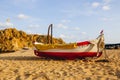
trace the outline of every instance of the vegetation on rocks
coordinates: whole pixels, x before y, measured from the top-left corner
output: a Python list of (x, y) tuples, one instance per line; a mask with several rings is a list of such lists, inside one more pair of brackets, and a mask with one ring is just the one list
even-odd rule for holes
[[(0, 30), (0, 52), (4, 52), (15, 51), (25, 47), (29, 47), (32, 48), (33, 46), (33, 41), (35, 41), (43, 43), (47, 43), (47, 35), (43, 35), (33, 34), (27, 34), (23, 31), (20, 31), (14, 28), (7, 28), (9, 29)], [(61, 44), (65, 42), (63, 40), (59, 38), (60, 39), (54, 38), (53, 39), (53, 43), (58, 43)]]

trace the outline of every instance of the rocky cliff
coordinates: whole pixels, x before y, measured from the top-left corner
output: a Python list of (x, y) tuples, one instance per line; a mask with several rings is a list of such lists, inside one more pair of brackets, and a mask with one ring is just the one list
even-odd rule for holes
[[(15, 51), (25, 47), (33, 47), (33, 46), (32, 42), (35, 41), (45, 43), (47, 42), (47, 36), (45, 35), (31, 34), (27, 34), (23, 31), (20, 31), (14, 28), (7, 28), (9, 29), (0, 30), (0, 52), (4, 52)], [(53, 43), (57, 43), (61, 44), (65, 42), (61, 39), (53, 38)]]

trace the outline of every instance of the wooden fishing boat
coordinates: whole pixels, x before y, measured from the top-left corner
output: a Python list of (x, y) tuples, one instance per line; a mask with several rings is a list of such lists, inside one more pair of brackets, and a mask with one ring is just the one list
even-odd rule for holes
[[(52, 24), (51, 24), (48, 29), (48, 39), (48, 44), (46, 44), (35, 42), (34, 43), (35, 50), (34, 51), (35, 55), (41, 57), (57, 58), (68, 59), (83, 58), (90, 57), (99, 57), (101, 56), (104, 49), (104, 39), (103, 30), (98, 37), (96, 39), (87, 41), (79, 42), (64, 44), (53, 44), (52, 41)], [(49, 39), (50, 38), (49, 33), (50, 29), (51, 31), (51, 39)]]

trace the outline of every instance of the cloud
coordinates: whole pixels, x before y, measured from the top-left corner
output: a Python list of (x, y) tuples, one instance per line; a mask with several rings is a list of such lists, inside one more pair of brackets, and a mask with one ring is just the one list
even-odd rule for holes
[(85, 32), (81, 32), (82, 35), (86, 35), (88, 33)]
[(9, 26), (12, 27), (14, 25), (12, 23), (8, 22), (6, 22), (5, 25), (9, 27)]
[(68, 27), (63, 24), (59, 23), (61, 24), (57, 24), (57, 27), (60, 28), (67, 29)]
[(27, 27), (32, 28), (39, 28), (41, 26), (37, 24), (34, 25), (32, 24)]
[(70, 34), (61, 34), (58, 36), (67, 42), (75, 42), (87, 40), (89, 39), (89, 37), (86, 32), (80, 32), (82, 33)]
[(5, 23), (0, 22), (0, 28), (9, 28), (15, 26), (13, 24), (9, 22), (5, 22)]
[(111, 9), (110, 6), (110, 4), (112, 0), (103, 0), (103, 3), (102, 10), (107, 11)]
[(26, 30), (26, 32), (29, 34), (34, 33), (30, 30)]
[[(111, 0), (104, 0), (101, 2), (94, 2), (91, 4), (93, 8), (97, 8), (99, 9), (100, 7), (102, 10), (107, 11), (111, 9), (110, 6), (110, 4)], [(98, 8), (98, 7), (99, 7), (99, 8)]]
[(24, 31), (28, 34), (38, 34), (40, 33), (35, 33), (33, 30), (29, 29), (28, 29)]
[(62, 38), (66, 38), (67, 37), (63, 34), (59, 34), (61, 35), (58, 37)]
[(74, 35), (66, 34), (67, 35), (63, 34), (60, 34), (59, 37), (63, 39), (68, 41), (73, 39), (77, 39), (78, 38)]
[(72, 21), (70, 20), (65, 20), (65, 19), (60, 22), (64, 23), (68, 23)]
[(58, 36), (64, 40), (64, 41), (70, 43), (68, 42), (75, 41), (74, 39), (76, 39), (75, 36), (66, 34), (61, 34)]
[(110, 10), (110, 6), (106, 5), (101, 8), (106, 11)]
[(26, 19), (30, 17), (24, 14), (20, 14), (16, 17), (19, 19)]
[(100, 6), (100, 3), (98, 2), (93, 2), (92, 5), (92, 7), (96, 8)]
[(81, 29), (78, 27), (74, 27), (74, 31), (75, 30), (79, 31)]
[(103, 0), (104, 4), (108, 4), (113, 0)]
[(103, 21), (111, 21), (113, 19), (105, 17), (100, 19)]

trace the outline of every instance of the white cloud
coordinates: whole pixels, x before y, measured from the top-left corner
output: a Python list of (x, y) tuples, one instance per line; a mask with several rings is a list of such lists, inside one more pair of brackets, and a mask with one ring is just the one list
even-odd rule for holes
[(89, 37), (86, 32), (82, 32), (79, 34), (61, 34), (58, 36), (67, 42), (76, 42), (80, 41), (89, 40)]
[(9, 28), (15, 26), (13, 24), (9, 22), (5, 22), (5, 23), (0, 22), (0, 28)]
[(96, 8), (100, 6), (100, 3), (98, 2), (93, 2), (92, 5), (92, 7)]
[(68, 23), (72, 21), (70, 20), (65, 20), (65, 19), (60, 22), (64, 23)]
[(113, 19), (109, 18), (103, 17), (105, 18), (101, 18), (102, 21), (111, 21)]
[(26, 30), (27, 33), (30, 34), (33, 32), (30, 30)]
[(30, 17), (24, 14), (20, 14), (16, 17), (19, 19), (26, 19)]
[(109, 4), (111, 1), (112, 0), (103, 0), (104, 4)]
[(81, 32), (82, 35), (86, 35), (88, 33), (85, 32)]
[(34, 30), (32, 30), (28, 29), (24, 31), (28, 34), (39, 34), (32, 31)]
[(0, 26), (3, 26), (3, 23), (0, 22)]
[(14, 25), (12, 23), (8, 22), (6, 22), (5, 25), (9, 27), (9, 26), (12, 27)]
[(27, 27), (32, 28), (39, 28), (41, 26), (37, 24), (34, 25), (32, 24)]
[(76, 39), (76, 36), (74, 35), (66, 34), (68, 35), (62, 34), (61, 33), (59, 37), (65, 40), (70, 41), (68, 40)]
[(61, 35), (58, 37), (62, 38), (66, 38), (67, 37), (63, 34), (59, 34)]
[(61, 23), (56, 26), (59, 28), (67, 29), (68, 27), (63, 24), (62, 25)]
[(110, 10), (110, 6), (106, 5), (101, 8), (106, 11), (109, 10)]
[(75, 30), (79, 31), (81, 29), (78, 27), (74, 27), (74, 31)]
[(91, 4), (93, 8), (98, 8), (99, 6), (102, 10), (107, 11), (111, 9), (110, 6), (110, 4), (112, 0), (102, 0), (102, 2), (94, 2)]
[(110, 6), (110, 2), (111, 4), (112, 0), (103, 0), (103, 4), (102, 9), (106, 11), (111, 9)]

